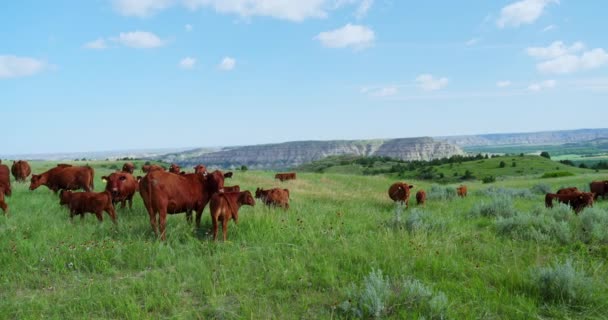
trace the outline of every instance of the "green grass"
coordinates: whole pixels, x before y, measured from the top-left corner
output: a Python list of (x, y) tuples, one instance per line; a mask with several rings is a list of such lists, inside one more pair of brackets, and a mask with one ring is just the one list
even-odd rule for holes
[[(260, 204), (241, 208), (239, 226), (229, 223), (228, 242), (212, 242), (209, 237), (210, 219), (206, 208), (201, 231), (186, 223), (184, 214), (169, 216), (167, 224), (167, 241), (163, 244), (154, 237), (146, 212), (137, 194), (133, 211), (117, 209), (119, 226), (115, 229), (106, 214), (101, 225), (91, 214), (70, 224), (67, 210), (59, 206), (57, 197), (44, 187), (32, 192), (26, 184), (14, 184), (13, 196), (7, 200), (11, 210), (11, 217), (0, 217), (0, 318), (14, 319), (37, 318), (74, 319), (89, 318), (138, 319), (176, 318), (181, 319), (325, 319), (350, 317), (339, 308), (349, 297), (349, 288), (356, 287), (363, 302), (369, 297), (365, 290), (371, 272), (378, 269), (390, 280), (389, 297), (381, 311), (383, 317), (397, 319), (425, 317), (433, 318), (432, 308), (447, 306), (442, 314), (451, 319), (501, 319), (566, 318), (603, 319), (608, 312), (608, 251), (605, 242), (573, 240), (569, 242), (524, 240), (530, 238), (505, 235), (497, 230), (497, 217), (470, 215), (472, 208), (479, 202), (491, 203), (491, 197), (479, 191), (488, 187), (480, 182), (467, 182), (470, 197), (445, 201), (428, 199), (425, 207), (413, 212), (416, 204), (403, 212), (401, 222), (395, 222), (395, 208), (386, 193), (394, 177), (335, 174), (298, 173), (298, 180), (282, 183), (275, 181), (273, 172), (239, 171), (226, 185), (238, 184), (244, 189), (280, 186), (289, 188), (292, 196), (291, 210), (269, 209)], [(535, 272), (551, 268), (561, 261), (570, 261), (577, 272), (567, 275), (566, 281), (579, 275), (594, 285), (584, 289), (586, 299), (574, 305), (546, 299), (545, 287), (539, 287)], [(525, 165), (539, 162), (533, 158), (516, 158), (519, 167), (497, 169), (487, 160), (481, 163), (463, 163), (458, 172), (471, 165), (473, 173), (523, 169), (527, 175), (502, 176), (493, 186), (516, 189), (528, 189), (541, 182), (537, 173)], [(582, 186), (593, 180), (605, 179), (605, 174), (573, 168), (577, 176), (541, 180), (555, 189), (564, 186)], [(537, 194), (530, 198), (515, 198), (512, 205), (518, 212), (534, 214), (543, 204), (543, 195)], [(440, 302), (429, 300), (412, 300), (414, 284), (441, 297)], [(101, 176), (110, 172), (112, 163), (96, 162), (96, 190), (102, 190)], [(596, 202), (593, 221), (605, 221), (608, 201)], [(567, 217), (573, 233), (583, 224), (584, 213)], [(407, 180), (416, 186), (413, 190), (430, 190), (431, 185), (423, 181)], [(55, 164), (35, 162), (33, 172), (38, 173)]]

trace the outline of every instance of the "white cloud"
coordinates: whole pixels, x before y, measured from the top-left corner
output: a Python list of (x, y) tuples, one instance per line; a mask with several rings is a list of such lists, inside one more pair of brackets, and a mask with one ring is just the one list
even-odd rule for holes
[(146, 17), (152, 15), (157, 12), (165, 9), (174, 4), (174, 0), (113, 0), (113, 6), (116, 11), (125, 16), (129, 16)]
[(586, 51), (583, 51), (586, 47), (582, 42), (577, 42), (570, 46), (565, 45), (562, 41), (557, 41), (546, 47), (535, 47), (527, 49), (527, 54), (543, 61), (536, 66), (541, 73), (558, 74), (566, 74), (586, 70), (595, 69), (608, 64), (608, 53), (602, 48), (598, 48)]
[(187, 32), (189, 32), (193, 30), (193, 26), (190, 24), (186, 24), (184, 27)]
[(120, 33), (118, 37), (112, 38), (110, 39), (121, 44), (128, 47), (137, 48), (154, 48), (162, 46), (166, 43), (153, 33), (141, 31), (134, 31), (132, 32), (128, 32)]
[(358, 7), (356, 13), (355, 11), (355, 16), (357, 19), (361, 19), (365, 17), (370, 8), (373, 6), (374, 0), (362, 0)]
[(89, 42), (84, 45), (85, 48), (90, 49), (98, 49), (98, 50), (107, 48), (107, 45), (105, 39), (101, 38), (98, 39), (93, 41), (91, 41)]
[(236, 61), (234, 58), (228, 57), (224, 57), (222, 61), (220, 63), (218, 67), (220, 70), (229, 71), (233, 70), (236, 66)]
[(548, 27), (543, 28), (541, 32), (546, 32), (551, 31), (557, 29), (557, 26), (552, 24), (553, 25), (546, 26)]
[(279, 19), (299, 22), (311, 18), (324, 18), (328, 16), (328, 12), (334, 10), (347, 6), (358, 5), (355, 16), (360, 17), (364, 16), (373, 4), (373, 0), (258, 0), (112, 0), (114, 9), (121, 14), (127, 16), (147, 17), (173, 6), (179, 5), (187, 8), (192, 11), (204, 8), (210, 8), (220, 13), (235, 14), (246, 18), (254, 16), (269, 16)]
[(480, 42), (481, 40), (481, 38), (476, 38), (478, 37), (474, 38), (473, 38), (469, 40), (465, 43), (468, 46), (472, 46)]
[(419, 88), (425, 91), (434, 91), (439, 90), (447, 86), (449, 81), (447, 77), (436, 78), (430, 74), (421, 74), (416, 78), (416, 82)]
[(183, 69), (191, 69), (195, 66), (196, 62), (196, 59), (191, 57), (186, 57), (179, 61), (179, 67)]
[(5, 78), (13, 78), (30, 76), (40, 72), (44, 70), (48, 67), (47, 63), (33, 58), (25, 57), (21, 57), (10, 55), (0, 55), (0, 79)]
[(553, 3), (559, 4), (559, 0), (521, 0), (508, 5), (502, 8), (500, 16), (496, 23), (498, 27), (502, 28), (509, 27), (517, 27), (523, 24), (530, 24), (536, 21), (542, 14), (546, 6)]
[(579, 52), (585, 48), (584, 44), (581, 42), (576, 42), (572, 45), (568, 47), (561, 41), (556, 41), (547, 47), (529, 47), (526, 51), (529, 56), (534, 57), (540, 59), (550, 59), (559, 57), (568, 54)]
[(314, 39), (319, 40), (323, 46), (331, 48), (339, 48), (352, 47), (355, 49), (363, 49), (372, 46), (375, 38), (375, 32), (366, 26), (347, 24), (344, 27), (330, 31), (322, 32), (317, 35)]
[(542, 90), (547, 89), (553, 88), (555, 87), (557, 83), (556, 80), (545, 80), (545, 81), (534, 83), (528, 86), (528, 90), (537, 92)]
[(511, 81), (505, 80), (501, 81), (498, 81), (496, 84), (497, 87), (501, 88), (505, 88), (511, 86)]

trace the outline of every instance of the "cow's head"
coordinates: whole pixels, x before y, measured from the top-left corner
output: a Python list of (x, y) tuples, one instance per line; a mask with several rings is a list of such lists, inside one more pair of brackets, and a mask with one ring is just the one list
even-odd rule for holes
[(255, 198), (261, 198), (263, 196), (264, 190), (260, 188), (256, 188), (255, 194)]
[(135, 167), (132, 163), (128, 162), (123, 165), (122, 170), (123, 172), (127, 172), (133, 174)]
[(46, 175), (32, 175), (29, 189), (31, 190), (35, 190), (36, 189), (41, 185), (45, 184), (47, 181)]
[(194, 167), (195, 173), (200, 174), (202, 174), (207, 175), (208, 173), (206, 166), (202, 164), (200, 164)]
[(113, 198), (119, 196), (123, 189), (123, 185), (128, 179), (131, 174), (124, 172), (116, 172), (108, 176), (103, 176), (102, 181), (106, 183), (106, 191), (110, 192)]
[(72, 195), (72, 191), (66, 190), (61, 190), (60, 193), (60, 205), (67, 205), (70, 201)]
[(217, 170), (207, 174), (204, 178), (206, 183), (205, 184), (208, 192), (211, 194), (218, 192), (224, 192), (224, 177), (221, 171)]
[(172, 164), (171, 164), (169, 168), (169, 172), (176, 174), (180, 174), (181, 168), (180, 166), (174, 163)]

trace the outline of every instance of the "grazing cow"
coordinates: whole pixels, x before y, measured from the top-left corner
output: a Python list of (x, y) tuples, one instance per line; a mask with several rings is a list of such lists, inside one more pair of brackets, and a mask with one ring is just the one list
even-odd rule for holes
[(6, 215), (8, 212), (8, 206), (5, 201), (5, 196), (11, 196), (12, 192), (10, 182), (10, 174), (8, 166), (0, 164), (0, 207)]
[(72, 166), (66, 167), (62, 166), (58, 166), (38, 175), (32, 175), (31, 182), (29, 189), (33, 190), (37, 189), (41, 184), (46, 186), (55, 193), (59, 190), (63, 189), (68, 190), (72, 190), (83, 189), (88, 192), (92, 191), (94, 188), (94, 169), (88, 166), (81, 167), (77, 166)]
[(66, 164), (60, 163), (61, 164), (57, 164), (56, 167), (63, 168), (71, 167), (74, 166), (70, 164)]
[(91, 213), (95, 214), (99, 222), (103, 222), (103, 211), (107, 212), (115, 225), (117, 223), (116, 216), (110, 192), (106, 191), (98, 193), (92, 192), (74, 192), (67, 190), (61, 190), (60, 195), (60, 205), (67, 205), (70, 211), (70, 220), (76, 215), (81, 215), (81, 219), (84, 218), (84, 213)]
[(396, 202), (400, 202), (405, 203), (406, 207), (410, 206), (409, 205), (410, 190), (415, 186), (406, 183), (400, 182), (396, 182), (389, 187), (388, 194), (391, 199)]
[(593, 207), (594, 200), (595, 194), (591, 192), (576, 192), (578, 193), (562, 194), (555, 194), (547, 193), (545, 199), (545, 203), (546, 207), (552, 208), (553, 206), (552, 200), (557, 200), (562, 203), (568, 204), (575, 212), (577, 214), (585, 208), (588, 207)]
[(125, 172), (115, 172), (108, 176), (103, 176), (102, 179), (106, 184), (105, 191), (109, 192), (112, 196), (112, 200), (113, 204), (121, 202), (121, 209), (125, 208), (126, 203), (128, 200), (129, 209), (132, 209), (132, 203), (133, 197), (135, 193), (139, 188), (138, 181), (134, 178), (132, 174)]
[(457, 194), (458, 196), (463, 198), (467, 197), (467, 195), (468, 191), (466, 186), (464, 185), (462, 185), (456, 188)]
[(558, 190), (557, 193), (558, 194), (567, 194), (579, 192), (578, 188), (576, 187), (570, 187), (568, 188), (563, 188)]
[(289, 180), (295, 180), (296, 178), (296, 173), (291, 172), (289, 173), (278, 173), (275, 175), (275, 179), (277, 179), (281, 181), (281, 182)]
[(249, 191), (242, 192), (231, 192), (215, 193), (210, 200), (210, 211), (213, 227), (213, 240), (217, 240), (218, 225), (218, 221), (222, 221), (223, 235), (223, 240), (226, 241), (227, 231), (227, 225), (230, 219), (234, 220), (236, 225), (238, 222), (238, 211), (242, 205), (246, 205), (255, 206), (255, 201)]
[(240, 192), (240, 186), (238, 185), (234, 185), (236, 186), (224, 186), (224, 192)]
[[(200, 228), (200, 221), (202, 213), (205, 207), (214, 193), (223, 192), (224, 182), (223, 174), (219, 171), (215, 171), (206, 175), (193, 173), (193, 174), (178, 175), (158, 170), (151, 172), (140, 180), (140, 194), (143, 200), (149, 215), (151, 225), (156, 235), (158, 236), (160, 225), (160, 234), (162, 240), (166, 240), (165, 226), (167, 214), (173, 214), (185, 212), (189, 215), (192, 210), (196, 211), (196, 225)], [(157, 223), (157, 214), (158, 216), (158, 226)]]
[(229, 171), (231, 172), (228, 172), (224, 173), (224, 178), (232, 178), (233, 176), (233, 172)]
[(170, 166), (168, 171), (171, 173), (178, 174), (180, 174), (181, 170), (181, 167), (178, 165), (174, 163), (173, 162)]
[(416, 197), (417, 205), (424, 205), (426, 201), (426, 192), (423, 190), (421, 190), (416, 193)]
[(164, 169), (162, 166), (151, 164), (147, 165), (143, 165), (142, 167), (142, 171), (146, 173), (149, 173), (155, 171), (165, 171), (165, 167)]
[(596, 196), (595, 200), (597, 200), (601, 195), (604, 200), (608, 192), (608, 180), (604, 180), (606, 181), (595, 181), (590, 183), (590, 192), (592, 192), (596, 194)]
[(200, 164), (194, 167), (195, 174), (196, 173), (200, 173), (204, 174), (208, 173), (206, 166), (202, 164)]
[(286, 210), (289, 209), (289, 201), (290, 195), (288, 189), (284, 189), (276, 188), (265, 190), (260, 188), (256, 188), (255, 197), (261, 199), (264, 203), (269, 206), (276, 206), (281, 207)]
[(14, 160), (11, 168), (11, 172), (17, 182), (25, 182), (27, 177), (31, 174), (31, 168), (28, 162), (23, 160), (22, 160), (15, 161)]
[(122, 172), (124, 172), (128, 173), (133, 174), (135, 170), (135, 165), (133, 164), (134, 163), (128, 162), (124, 164), (122, 168)]

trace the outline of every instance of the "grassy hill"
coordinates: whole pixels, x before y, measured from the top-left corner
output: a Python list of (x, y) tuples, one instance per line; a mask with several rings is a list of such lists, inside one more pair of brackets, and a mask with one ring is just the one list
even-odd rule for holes
[[(583, 186), (593, 180), (606, 178), (605, 174), (575, 169), (577, 176), (539, 180), (536, 176), (507, 177), (493, 185), (504, 189), (495, 191), (478, 182), (468, 182), (470, 196), (465, 199), (452, 197), (454, 185), (440, 187), (425, 181), (407, 180), (430, 194), (426, 207), (412, 206), (400, 214), (386, 194), (389, 185), (395, 181), (393, 177), (334, 174), (298, 173), (298, 180), (282, 183), (273, 180), (274, 172), (258, 171), (237, 172), (228, 185), (238, 184), (244, 189), (279, 186), (289, 188), (292, 196), (290, 211), (268, 208), (258, 202), (256, 207), (241, 207), (239, 224), (229, 223), (228, 242), (212, 242), (209, 237), (210, 220), (208, 210), (203, 214), (203, 229), (197, 230), (187, 223), (183, 214), (170, 216), (167, 222), (167, 242), (162, 244), (154, 237), (140, 197), (136, 196), (133, 211), (118, 209), (118, 228), (113, 227), (107, 215), (100, 225), (92, 215), (69, 222), (67, 210), (59, 206), (57, 197), (44, 187), (30, 192), (27, 184), (15, 184), (12, 198), (7, 198), (12, 215), (0, 217), (0, 314), (7, 319), (40, 318), (72, 319), (79, 318), (148, 319), (171, 318), (194, 319), (293, 319), (370, 318), (375, 311), (381, 318), (400, 319), (470, 319), (474, 318), (497, 319), (572, 318), (603, 319), (608, 312), (608, 249), (608, 201), (602, 201), (577, 216), (566, 208), (543, 209), (544, 195), (531, 191), (546, 188), (554, 190), (562, 186)], [(96, 190), (104, 188), (100, 177), (111, 172), (112, 163), (96, 162)], [(475, 172), (494, 172), (493, 161), (465, 164)], [(542, 159), (527, 158), (518, 160), (518, 166), (543, 164)], [(55, 164), (34, 162), (35, 174)], [(558, 165), (545, 163), (546, 170)]]

